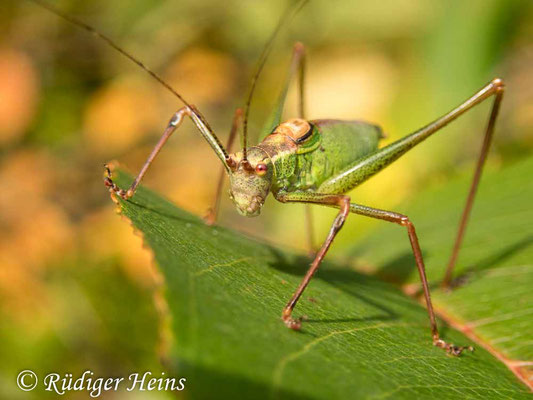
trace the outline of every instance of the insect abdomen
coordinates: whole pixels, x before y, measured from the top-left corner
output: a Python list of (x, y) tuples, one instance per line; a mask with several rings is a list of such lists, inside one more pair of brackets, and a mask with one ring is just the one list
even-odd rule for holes
[(305, 141), (299, 142), (281, 133), (277, 130), (257, 146), (270, 155), (275, 165), (275, 176), (272, 189), (275, 193), (280, 190), (289, 192), (312, 189), (316, 190), (321, 183), (334, 176), (359, 159), (377, 150), (379, 140), (382, 136), (381, 129), (374, 125), (357, 121), (325, 120), (310, 121), (312, 134), (305, 134)]
[(314, 189), (319, 187), (322, 182), (342, 171), (357, 160), (375, 151), (378, 147), (379, 140), (383, 137), (381, 129), (374, 125), (357, 121), (325, 120), (315, 120), (311, 122), (315, 130), (314, 135), (319, 135), (320, 141), (318, 147), (311, 137), (308, 142), (315, 149), (305, 152), (306, 144), (302, 144), (302, 152), (296, 155), (296, 165), (293, 182), (295, 187), (289, 189), (297, 190)]

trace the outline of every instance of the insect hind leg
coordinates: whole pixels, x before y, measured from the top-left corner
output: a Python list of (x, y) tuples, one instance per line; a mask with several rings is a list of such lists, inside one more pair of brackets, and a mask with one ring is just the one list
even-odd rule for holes
[(450, 288), (452, 281), (453, 271), (455, 267), (460, 249), (464, 236), (467, 224), (469, 219), (479, 183), (487, 156), (490, 149), (495, 124), (503, 97), (505, 86), (501, 79), (496, 79), (491, 82), (494, 86), (495, 98), (492, 106), (490, 116), (486, 127), (482, 147), (477, 162), (467, 198), (458, 227), (454, 245), (452, 251), (444, 277), (442, 281), (441, 286), (445, 288)]

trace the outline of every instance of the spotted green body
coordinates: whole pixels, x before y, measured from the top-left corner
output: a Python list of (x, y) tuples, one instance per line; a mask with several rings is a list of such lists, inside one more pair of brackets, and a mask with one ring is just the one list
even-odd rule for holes
[[(382, 137), (381, 129), (377, 126), (362, 122), (356, 121), (326, 120), (309, 121), (311, 132), (306, 139), (299, 143), (295, 143), (291, 137), (277, 133), (270, 134), (257, 147), (265, 150), (269, 155), (273, 164), (273, 180), (271, 189), (274, 194), (279, 192), (310, 191), (320, 192), (321, 185), (329, 179), (336, 176), (357, 161), (377, 150), (379, 141)], [(351, 188), (339, 188), (336, 193), (343, 193)]]
[[(381, 129), (375, 125), (358, 121), (324, 120), (307, 121), (300, 119), (293, 119), (279, 125), (262, 142), (248, 150), (247, 169), (242, 162), (242, 151), (230, 156), (236, 166), (230, 177), (230, 195), (240, 213), (247, 216), (257, 216), (269, 192), (279, 199), (288, 193), (306, 197), (305, 193), (322, 194), (343, 194), (360, 184), (390, 164), (433, 133), (430, 125), (384, 147), (379, 148), (379, 140), (383, 137)], [(259, 165), (265, 166), (265, 172), (260, 174), (254, 172), (254, 168)], [(306, 126), (308, 130), (301, 130), (301, 126)], [(299, 123), (300, 128), (294, 126)]]
[(279, 125), (262, 142), (248, 150), (248, 161), (250, 166), (266, 165), (266, 174), (258, 174), (242, 166), (242, 151), (231, 156), (237, 166), (236, 170), (230, 176), (230, 195), (241, 214), (248, 216), (257, 216), (266, 197), (270, 191), (277, 197), (279, 193), (309, 192), (335, 194), (340, 194), (352, 189), (353, 185), (343, 183), (331, 185), (330, 181), (352, 167), (361, 160), (377, 151), (379, 142), (383, 136), (380, 127), (360, 121), (322, 120), (307, 121), (300, 119), (294, 119)]

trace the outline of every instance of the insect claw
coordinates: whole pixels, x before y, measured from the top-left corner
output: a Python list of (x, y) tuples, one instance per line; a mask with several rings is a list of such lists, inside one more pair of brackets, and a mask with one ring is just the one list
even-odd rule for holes
[(112, 188), (116, 187), (116, 186), (112, 180), (112, 178), (111, 180), (112, 175), (111, 171), (108, 165), (109, 164), (104, 164), (105, 174), (104, 179), (104, 183), (107, 187)]
[(113, 181), (111, 177), (112, 175), (111, 171), (108, 165), (109, 164), (104, 164), (105, 172), (106, 170), (106, 175), (104, 178), (104, 183), (106, 187), (107, 187), (113, 192), (119, 196), (123, 199), (126, 200), (133, 196), (133, 191), (130, 189), (126, 191), (122, 189), (119, 188)]
[(105, 166), (104, 167), (106, 171), (106, 173), (108, 178), (111, 178), (111, 171), (107, 163), (103, 165)]
[(214, 225), (216, 216), (214, 211), (213, 208), (209, 208), (206, 214), (203, 218), (204, 222), (208, 225), (210, 226)]
[(282, 317), (283, 321), (287, 327), (293, 330), (299, 331), (301, 328), (303, 318), (301, 317), (294, 319), (292, 317), (288, 316), (284, 317), (286, 316)]
[(460, 356), (463, 351), (465, 350), (474, 351), (474, 348), (471, 346), (456, 346), (452, 344), (452, 346), (451, 344), (447, 350), (447, 352), (451, 355), (456, 356)]
[(447, 343), (443, 340), (441, 339), (437, 339), (435, 340), (434, 341), (434, 345), (445, 350), (449, 355), (454, 356), (460, 356), (463, 351), (467, 350), (473, 352), (475, 347), (471, 346), (456, 346), (452, 343)]

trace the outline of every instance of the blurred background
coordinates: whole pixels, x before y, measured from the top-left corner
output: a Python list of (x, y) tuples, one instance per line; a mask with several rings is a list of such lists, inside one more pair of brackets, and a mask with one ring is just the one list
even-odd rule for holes
[[(158, 370), (166, 342), (164, 309), (150, 255), (127, 222), (118, 218), (102, 181), (104, 163), (114, 159), (136, 174), (180, 102), (140, 69), (98, 39), (28, 1), (7, 0), (0, 4), (0, 359), (0, 398), (31, 398), (12, 384), (20, 369), (79, 371), (91, 369), (104, 376), (118, 376), (132, 370)], [(309, 118), (363, 119), (381, 125), (387, 135), (386, 144), (418, 128), (462, 102), (494, 77), (503, 77), (508, 85), (487, 168), (497, 169), (530, 153), (533, 146), (533, 3), (528, 0), (443, 0), (437, 1), (391, 0), (376, 2), (346, 0), (312, 0), (280, 35), (258, 84), (249, 124), (253, 142), (273, 106), (288, 67), (293, 42), (302, 40), (308, 51), (306, 98)], [(217, 2), (210, 0), (182, 1), (166, 0), (94, 1), (60, 0), (52, 3), (106, 34), (161, 75), (203, 113), (223, 141), (227, 138), (234, 109), (243, 104), (258, 55), (286, 6), (287, 0)], [(417, 193), (473, 168), (489, 112), (489, 104), (483, 104), (350, 194), (357, 203), (388, 209), (416, 197)], [(213, 200), (220, 165), (216, 157), (188, 120), (168, 143), (148, 173), (144, 183), (194, 214), (204, 215)], [(242, 219), (224, 195), (219, 223), (296, 250), (305, 250), (306, 238), (302, 233), (304, 210), (300, 205), (280, 205), (270, 197), (258, 219)], [(331, 250), (340, 259), (359, 238), (373, 228), (373, 221), (352, 217)], [(314, 208), (316, 241), (322, 240), (336, 211)], [(295, 88), (290, 91), (285, 117), (295, 117)], [(159, 398), (167, 395), (153, 392), (141, 396)]]

